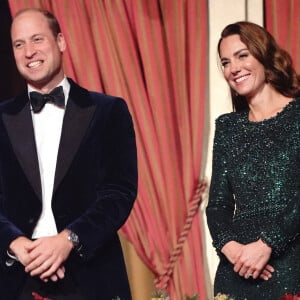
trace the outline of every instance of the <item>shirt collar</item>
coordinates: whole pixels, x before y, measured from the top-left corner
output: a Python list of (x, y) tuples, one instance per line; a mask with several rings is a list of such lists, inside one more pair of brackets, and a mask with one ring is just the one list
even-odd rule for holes
[[(66, 76), (63, 79), (56, 87), (61, 86), (63, 87), (63, 89), (65, 97), (65, 105), (67, 105), (67, 101), (69, 97), (70, 89), (70, 84)], [(30, 92), (34, 91), (38, 91), (32, 87), (28, 83), (27, 87), (28, 93), (28, 97), (30, 97)]]

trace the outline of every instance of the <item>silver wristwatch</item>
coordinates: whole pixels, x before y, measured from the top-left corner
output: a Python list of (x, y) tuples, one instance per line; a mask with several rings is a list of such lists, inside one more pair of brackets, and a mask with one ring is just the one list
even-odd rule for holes
[(77, 250), (80, 248), (80, 241), (78, 235), (70, 230), (68, 230), (69, 234), (67, 238), (68, 240), (72, 242), (73, 246), (74, 249)]

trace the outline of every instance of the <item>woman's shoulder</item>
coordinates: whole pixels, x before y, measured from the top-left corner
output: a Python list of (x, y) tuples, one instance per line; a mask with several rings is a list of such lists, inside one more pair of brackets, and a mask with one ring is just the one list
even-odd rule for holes
[(296, 109), (299, 111), (300, 111), (300, 97), (296, 97), (294, 100)]
[(226, 138), (224, 139), (230, 140), (230, 138), (229, 137), (233, 135), (237, 132), (239, 132), (245, 122), (245, 117), (246, 119), (247, 114), (245, 111), (244, 113), (238, 112), (229, 112), (231, 113), (226, 113), (219, 116), (215, 121), (215, 135), (219, 137)]
[(217, 117), (216, 121), (216, 125), (220, 126), (225, 125), (226, 127), (230, 125), (231, 124), (233, 125), (239, 122), (244, 119), (244, 118), (247, 113), (246, 111), (241, 111), (243, 112), (232, 112), (223, 114)]
[(292, 122), (296, 121), (294, 120), (296, 117), (296, 120), (300, 121), (300, 117), (299, 119), (300, 113), (300, 97), (296, 97), (290, 102), (288, 104), (283, 111), (287, 113), (283, 113), (285, 119), (294, 119), (290, 121), (292, 121)]
[(299, 129), (300, 123), (300, 97), (296, 97), (298, 98), (295, 98), (291, 106), (291, 114), (290, 118), (289, 116), (290, 122), (295, 122)]

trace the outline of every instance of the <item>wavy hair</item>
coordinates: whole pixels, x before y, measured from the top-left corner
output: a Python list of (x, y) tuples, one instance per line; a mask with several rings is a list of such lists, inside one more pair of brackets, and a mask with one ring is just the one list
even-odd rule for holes
[[(220, 57), (220, 46), (223, 39), (231, 35), (239, 35), (241, 40), (247, 47), (250, 53), (264, 66), (266, 82), (270, 84), (276, 91), (285, 96), (290, 97), (295, 97), (300, 96), (300, 77), (296, 72), (293, 66), (292, 59), (288, 52), (280, 47), (270, 33), (262, 27), (254, 23), (243, 21), (226, 25), (222, 32), (218, 44), (218, 52)], [(236, 111), (240, 111), (249, 107), (245, 97), (236, 94), (236, 92), (231, 89), (231, 94), (233, 109)]]

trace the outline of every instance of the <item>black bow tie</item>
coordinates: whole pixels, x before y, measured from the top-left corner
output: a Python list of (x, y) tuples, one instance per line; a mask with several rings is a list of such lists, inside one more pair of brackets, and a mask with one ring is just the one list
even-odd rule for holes
[(62, 86), (59, 86), (54, 89), (48, 94), (42, 94), (36, 91), (30, 92), (30, 99), (33, 112), (36, 113), (40, 112), (43, 108), (47, 102), (49, 102), (53, 103), (58, 106), (64, 108), (65, 106), (65, 99), (63, 90)]

